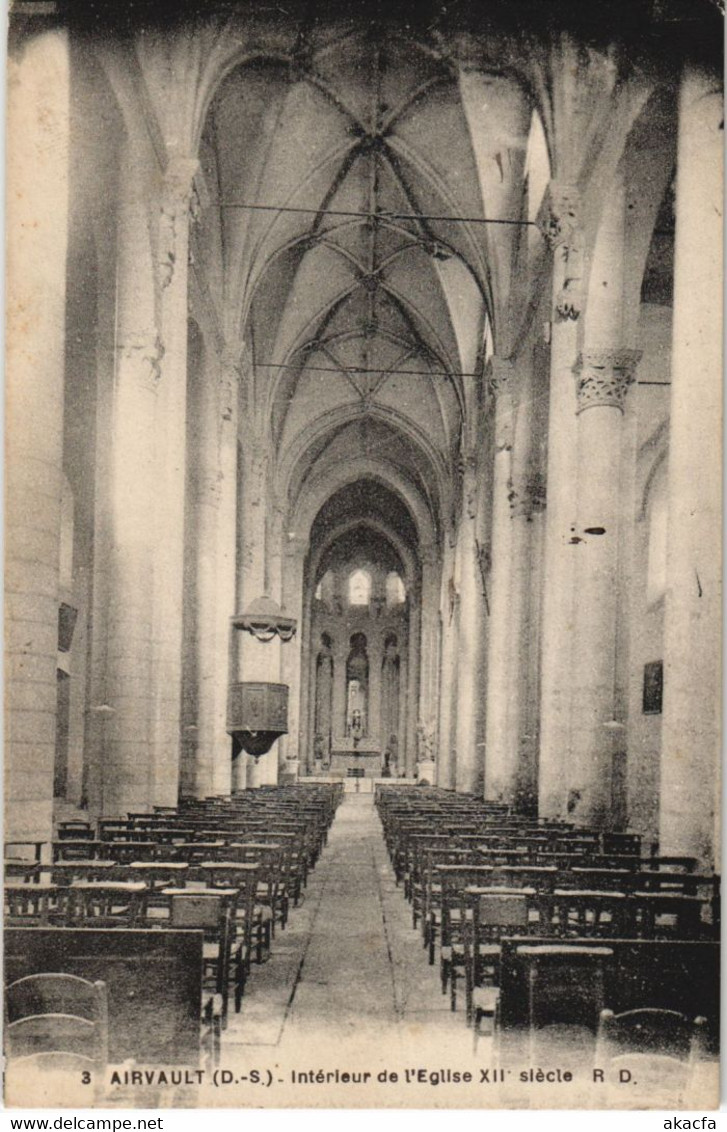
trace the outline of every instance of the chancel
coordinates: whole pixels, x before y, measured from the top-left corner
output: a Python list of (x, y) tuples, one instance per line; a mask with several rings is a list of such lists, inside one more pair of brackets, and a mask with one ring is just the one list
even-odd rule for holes
[[(9, 18), (5, 847), (9, 983), (44, 975), (79, 978), (87, 1025), (110, 1030), (97, 1058), (238, 1066), (274, 1044), (279, 1063), (320, 1040), (320, 1071), (336, 1073), (342, 1048), (357, 1071), (416, 1029), (417, 1064), (439, 1066), (443, 1047), (499, 1065), (611, 1056), (633, 1036), (627, 1014), (647, 1010), (680, 1072), (663, 1074), (663, 1105), (712, 1094), (716, 1059), (721, 621), (722, 163), (721, 18), (710, 0), (607, 0), (585, 7), (576, 0), (467, 0), (454, 4), (326, 0), (103, 3), (15, 1)], [(25, 984), (11, 993), (10, 1055), (21, 1056)], [(375, 1074), (355, 1104), (396, 1103)], [(497, 1097), (516, 1108), (531, 1104), (516, 1075)], [(489, 1106), (475, 1080), (446, 1101)], [(315, 1103), (295, 1091), (284, 1098), (274, 1085), (268, 1103)], [(427, 1084), (413, 1081), (407, 1104), (427, 1102)], [(170, 976), (142, 980), (143, 957)], [(200, 1084), (195, 1103), (226, 1103)]]

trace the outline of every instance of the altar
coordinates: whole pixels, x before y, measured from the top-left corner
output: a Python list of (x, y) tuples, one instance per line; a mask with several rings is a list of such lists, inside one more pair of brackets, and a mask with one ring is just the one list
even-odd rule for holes
[(360, 776), (368, 778), (381, 776), (382, 758), (380, 750), (367, 747), (343, 747), (331, 750), (330, 765), (330, 774), (334, 777), (347, 777), (350, 770), (357, 770)]

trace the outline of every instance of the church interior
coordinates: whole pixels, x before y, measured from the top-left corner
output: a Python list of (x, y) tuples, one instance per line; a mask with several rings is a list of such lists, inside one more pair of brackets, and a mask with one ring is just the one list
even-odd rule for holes
[[(127, 6), (57, 1), (13, 5), (8, 56), (7, 256), (5, 889), (7, 1052), (18, 1066), (46, 1057), (87, 1060), (105, 1103), (139, 1103), (129, 1064), (231, 1065), (275, 1056), (294, 1064), (295, 1104), (310, 1103), (306, 1073), (324, 1070), (340, 1103), (393, 1103), (378, 1075), (412, 1048), (442, 1066), (442, 1050), (517, 1065), (635, 1056), (654, 1060), (647, 1098), (716, 1097), (721, 712), (722, 164), (721, 14), (708, 0), (607, 0), (585, 16), (579, 3), (290, 0), (276, 8), (241, 0)], [(556, 1098), (556, 1105), (638, 1104), (606, 1078)], [(503, 1076), (496, 1092), (470, 1086), (447, 1094), (454, 1105), (522, 1104)], [(84, 1024), (69, 1043), (36, 1020), (61, 999)], [(188, 1076), (174, 1083), (180, 1103), (225, 1103)], [(373, 1081), (340, 1081), (341, 1051)], [(252, 1084), (232, 1103), (257, 1104)]]

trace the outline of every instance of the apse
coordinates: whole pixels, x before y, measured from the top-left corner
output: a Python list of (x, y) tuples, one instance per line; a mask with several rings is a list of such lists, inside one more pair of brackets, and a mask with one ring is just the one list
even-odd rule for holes
[(419, 715), (420, 619), (421, 570), (416, 525), (404, 502), (388, 487), (373, 480), (360, 480), (334, 493), (321, 509), (312, 526), (304, 590), (306, 608), (302, 664), (304, 674), (303, 750), (308, 752), (306, 771), (319, 774), (334, 770), (356, 751), (357, 765), (386, 776), (403, 777), (413, 772), (416, 756), (416, 732)]

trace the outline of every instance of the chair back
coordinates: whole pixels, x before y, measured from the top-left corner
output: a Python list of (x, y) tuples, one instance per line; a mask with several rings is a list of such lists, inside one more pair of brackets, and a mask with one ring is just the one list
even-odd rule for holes
[(60, 891), (55, 885), (43, 883), (25, 884), (11, 884), (5, 884), (4, 895), (5, 926), (27, 927), (32, 926), (48, 926), (52, 921), (53, 913), (58, 911)]
[(7, 1056), (11, 1058), (47, 1053), (72, 1053), (91, 1058), (99, 1068), (105, 1066), (108, 1059), (108, 1013), (106, 984), (100, 981), (92, 982), (70, 974), (43, 973), (24, 977), (7, 986), (5, 999), (6, 1019), (5, 1038)]
[(98, 928), (134, 928), (143, 924), (146, 912), (147, 887), (144, 883), (128, 882), (83, 882), (74, 884), (65, 890), (68, 902), (65, 914), (66, 926), (84, 926)]
[(230, 893), (222, 894), (195, 891), (191, 889), (187, 891), (173, 894), (170, 901), (170, 927), (180, 929), (200, 929), (206, 932), (217, 931), (230, 905)]
[(600, 1014), (598, 1034), (598, 1049), (605, 1061), (618, 1055), (627, 1053), (654, 1054), (685, 1060), (698, 1056), (705, 1048), (706, 1019), (699, 1017), (693, 1020), (686, 1015), (672, 1010), (653, 1008), (640, 1008), (616, 1015), (612, 1010), (604, 1009)]
[(479, 920), (482, 925), (496, 925), (500, 927), (527, 927), (529, 920), (529, 914), (528, 899), (526, 894), (506, 893), (497, 894), (489, 893), (479, 897), (478, 912)]
[(603, 1010), (600, 1015), (594, 1064), (606, 1072), (606, 1083), (616, 1081), (616, 1075), (628, 1070), (636, 1090), (630, 1093), (639, 1107), (647, 1105), (691, 1107), (689, 1093), (695, 1094), (693, 1100), (699, 1095), (698, 1079), (693, 1070), (706, 1049), (706, 1019), (699, 1017), (691, 1021), (688, 1016), (668, 1009), (642, 1008), (615, 1015), (612, 1010)]

